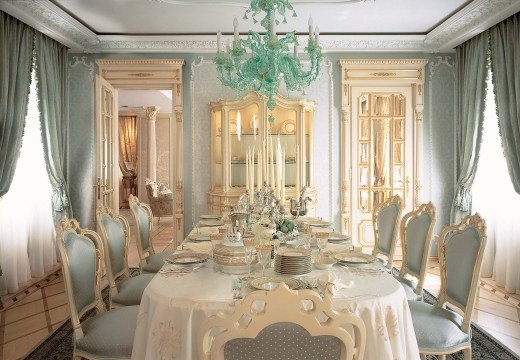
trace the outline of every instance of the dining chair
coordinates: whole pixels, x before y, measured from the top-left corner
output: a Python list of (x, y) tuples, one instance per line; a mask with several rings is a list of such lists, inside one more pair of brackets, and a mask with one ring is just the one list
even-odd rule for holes
[[(82, 358), (91, 359), (130, 359), (139, 307), (135, 306), (122, 307), (107, 311), (101, 295), (101, 284), (103, 265), (103, 247), (101, 237), (94, 231), (81, 229), (77, 221), (73, 219), (62, 219), (59, 227), (60, 233), (58, 244), (62, 262), (64, 281), (69, 304), (74, 335), (74, 341), (73, 359), (78, 360)], [(81, 323), (82, 316), (96, 311), (95, 315), (90, 315)]]
[[(236, 301), (233, 314), (220, 313), (205, 320), (198, 332), (199, 359), (224, 360), (244, 360), (280, 358), (280, 354), (290, 354), (291, 358), (304, 360), (353, 359), (362, 359), (365, 350), (366, 332), (362, 319), (346, 310), (340, 311), (333, 310), (330, 295), (322, 299), (317, 292), (310, 290), (292, 291), (282, 282), (274, 291), (255, 291), (249, 294), (242, 300)], [(353, 334), (346, 329), (353, 329)]]
[[(374, 237), (375, 242), (372, 254), (375, 256), (381, 254), (387, 257), (386, 266), (388, 269), (392, 269), (394, 255), (397, 242), (400, 218), (402, 210), (402, 201), (399, 195), (394, 195), (376, 206), (373, 212), (372, 221), (373, 221)], [(385, 262), (380, 259), (383, 263)]]
[(113, 214), (112, 210), (101, 204), (96, 211), (97, 222), (99, 226), (103, 243), (105, 264), (108, 279), (110, 287), (110, 308), (133, 305), (139, 305), (145, 288), (153, 278), (155, 274), (142, 274), (137, 276), (131, 277), (127, 259), (130, 233), (128, 221), (122, 216)]
[[(465, 360), (471, 359), (471, 320), (475, 302), (484, 250), (487, 239), (485, 221), (477, 214), (463, 218), (460, 224), (446, 227), (440, 234), (439, 247), (439, 257), (441, 281), (441, 286), (438, 298), (434, 306), (423, 302), (409, 301), (413, 324), (421, 355), (424, 360), (427, 355), (437, 355), (442, 359), (447, 355), (463, 350)], [(463, 315), (445, 307), (446, 305), (459, 309)]]
[[(421, 301), (423, 297), (423, 286), (426, 274), (428, 260), (431, 248), (432, 235), (436, 219), (436, 208), (430, 201), (428, 204), (422, 204), (414, 211), (408, 213), (402, 218), (400, 226), (400, 233), (403, 255), (402, 266), (398, 276), (396, 277), (403, 287), (409, 300)], [(417, 278), (417, 285), (406, 277), (411, 276)]]
[(137, 247), (140, 260), (140, 268), (142, 273), (157, 273), (164, 264), (164, 259), (168, 256), (172, 254), (172, 251), (168, 252), (155, 253), (152, 242), (152, 231), (153, 215), (150, 207), (146, 203), (141, 203), (136, 196), (130, 195), (129, 198), (129, 205), (137, 226)]

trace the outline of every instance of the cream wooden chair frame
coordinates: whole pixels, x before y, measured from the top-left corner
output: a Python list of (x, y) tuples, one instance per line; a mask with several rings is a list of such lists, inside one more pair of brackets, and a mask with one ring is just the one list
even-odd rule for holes
[[(467, 334), (471, 331), (471, 321), (479, 282), (484, 250), (487, 240), (485, 221), (481, 217), (477, 212), (475, 215), (467, 216), (462, 219), (460, 224), (445, 227), (442, 231), (439, 238), (439, 257), (441, 281), (441, 286), (438, 298), (435, 306), (444, 308), (447, 304), (456, 307), (462, 311), (463, 315), (463, 321), (460, 329)], [(474, 228), (478, 234), (481, 240), (475, 263), (466, 306), (461, 304), (448, 296), (446, 291), (447, 281), (446, 254), (445, 256), (446, 245), (451, 239), (453, 235), (462, 232), (469, 228)], [(421, 353), (421, 358), (426, 360), (426, 355), (438, 355), (439, 358), (444, 360), (446, 355), (454, 353), (463, 350), (465, 359), (468, 360), (472, 359), (472, 350), (470, 345), (463, 345), (455, 349), (448, 352), (438, 352), (425, 354)]]
[[(261, 331), (270, 325), (282, 322), (290, 322), (301, 326), (307, 330), (311, 336), (329, 335), (338, 338), (341, 343), (341, 359), (352, 359), (361, 360), (364, 354), (366, 339), (366, 329), (362, 319), (346, 310), (340, 312), (333, 310), (331, 300), (328, 295), (322, 299), (316, 292), (309, 290), (292, 291), (285, 284), (281, 284), (273, 291), (255, 291), (235, 303), (235, 309), (233, 314), (228, 315), (221, 313), (206, 320), (202, 325), (198, 334), (198, 351), (200, 359), (224, 360), (224, 346), (228, 341), (239, 338), (256, 338)], [(311, 301), (313, 305), (312, 309), (307, 311), (302, 309), (300, 305), (302, 301)], [(259, 312), (252, 307), (255, 302), (265, 303), (264, 309)], [(352, 325), (355, 333), (355, 338), (341, 326)], [(237, 325), (244, 316), (250, 317), (251, 321), (247, 324)], [(318, 317), (324, 314), (328, 317), (327, 321), (319, 322)], [(221, 330), (217, 335), (213, 331), (217, 329)]]
[[(82, 358), (97, 360), (98, 358), (90, 354), (76, 349), (76, 341), (84, 337), (84, 334), (81, 325), (80, 320), (83, 315), (92, 309), (96, 309), (97, 315), (107, 311), (101, 295), (101, 284), (103, 265), (103, 245), (100, 236), (95, 232), (90, 230), (82, 229), (79, 224), (75, 219), (64, 218), (59, 225), (60, 234), (58, 238), (58, 246), (62, 258), (62, 262), (64, 281), (70, 309), (71, 313), (71, 320), (74, 333), (74, 344), (73, 359), (78, 360)], [(73, 230), (78, 235), (90, 239), (94, 244), (97, 258), (96, 259), (95, 300), (86, 306), (79, 312), (77, 310), (73, 290), (71, 275), (69, 271), (69, 261), (65, 247), (63, 234), (69, 230)]]
[[(126, 278), (130, 278), (130, 271), (128, 263), (128, 253), (130, 233), (129, 223), (126, 218), (120, 215), (114, 215), (113, 211), (110, 208), (103, 205), (99, 205), (96, 212), (97, 223), (101, 231), (101, 238), (103, 242), (104, 250), (105, 250), (104, 255), (106, 271), (110, 287), (110, 308), (120, 307), (112, 303), (112, 297), (118, 294), (118, 289), (115, 281), (121, 277)], [(112, 271), (112, 266), (109, 252), (108, 235), (102, 221), (102, 215), (107, 215), (113, 220), (121, 220), (124, 229), (125, 243), (124, 260), (123, 269), (118, 273), (114, 274)]]
[[(402, 218), (400, 226), (400, 234), (403, 256), (402, 266), (399, 275), (402, 279), (407, 275), (416, 277), (419, 280), (415, 289), (415, 293), (423, 297), (423, 289), (427, 268), (428, 261), (431, 249), (432, 237), (434, 227), (436, 220), (436, 209), (432, 202), (425, 204), (421, 204), (417, 210), (408, 213)], [(422, 260), (419, 273), (415, 273), (407, 267), (408, 251), (406, 235), (407, 226), (412, 220), (424, 215), (422, 214), (427, 214), (430, 216), (431, 222), (427, 233), (424, 247)]]
[[(377, 205), (373, 212), (372, 220), (373, 224), (374, 234), (374, 241), (375, 239), (374, 248), (372, 254), (376, 256), (380, 254), (387, 256), (388, 260), (386, 266), (388, 269), (392, 269), (393, 261), (399, 233), (399, 226), (401, 218), (402, 208), (403, 210), (402, 200), (399, 195), (394, 195), (383, 202)], [(396, 219), (393, 238), (391, 241), (390, 251), (387, 253), (383, 251), (379, 248), (379, 231), (377, 223), (378, 218), (381, 211), (387, 207), (395, 204), (398, 208), (398, 213)]]
[[(153, 216), (151, 209), (147, 204), (140, 202), (136, 196), (130, 195), (129, 198), (129, 206), (131, 210), (133, 216), (136, 222), (136, 229), (137, 227), (136, 235), (137, 235), (136, 239), (138, 251), (140, 259), (140, 269), (142, 273), (142, 266), (146, 264), (146, 258), (156, 253), (153, 247), (152, 238)], [(137, 213), (133, 210), (133, 205), (137, 205), (143, 208), (147, 211), (148, 215), (149, 239), (149, 245), (147, 248), (143, 248), (142, 244), (141, 233), (139, 229), (139, 218)]]

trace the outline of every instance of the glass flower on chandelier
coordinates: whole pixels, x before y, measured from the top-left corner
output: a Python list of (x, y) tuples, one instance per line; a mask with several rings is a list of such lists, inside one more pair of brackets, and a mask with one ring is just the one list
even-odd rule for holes
[(288, 0), (252, 0), (250, 7), (245, 11), (244, 20), (251, 14), (254, 24), (258, 22), (256, 18), (261, 12), (266, 14), (259, 22), (266, 31), (263, 36), (251, 30), (248, 31), (247, 39), (240, 39), (238, 31), (238, 20), (234, 19), (234, 40), (231, 46), (228, 41), (226, 51), (221, 51), (221, 35), (220, 30), (217, 37), (218, 50), (214, 61), (217, 66), (220, 82), (240, 93), (255, 91), (267, 97), (267, 106), (270, 111), (269, 122), (275, 121), (272, 112), (276, 105), (274, 97), (279, 91), (280, 86), (283, 80), (287, 90), (303, 92), (306, 87), (319, 76), (323, 56), (319, 42), (319, 28), (314, 29), (311, 18), (309, 21), (309, 38), (305, 51), (308, 55), (310, 62), (310, 67), (305, 67), (298, 56), (298, 39), (295, 31), (279, 37), (276, 33), (276, 26), (280, 22), (276, 18), (278, 13), (283, 19), (283, 23), (287, 23), (286, 12), (291, 10), (293, 18), (297, 16), (292, 6)]

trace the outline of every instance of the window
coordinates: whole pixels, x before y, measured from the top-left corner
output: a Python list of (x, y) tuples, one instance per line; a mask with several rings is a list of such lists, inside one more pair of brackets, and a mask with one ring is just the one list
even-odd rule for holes
[(4, 283), (0, 284), (10, 292), (16, 291), (19, 286), (33, 277), (43, 276), (46, 270), (50, 269), (56, 260), (55, 237), (51, 200), (52, 190), (46, 168), (40, 130), (40, 124), (35, 71), (33, 70), (31, 78), (31, 83), (26, 120), (22, 141), (22, 145), (13, 180), (10, 189), (0, 202), (0, 231), (1, 261)]

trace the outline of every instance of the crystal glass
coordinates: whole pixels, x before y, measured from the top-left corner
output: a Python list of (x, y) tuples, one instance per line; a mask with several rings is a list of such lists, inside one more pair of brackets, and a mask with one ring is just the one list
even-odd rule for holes
[(326, 247), (328, 243), (329, 235), (329, 234), (324, 232), (320, 232), (315, 234), (316, 238), (316, 242), (319, 250), (319, 257), (321, 258), (323, 255), (323, 251)]
[(262, 265), (262, 276), (265, 276), (265, 269), (270, 262), (271, 260), (271, 245), (259, 245), (257, 248), (257, 256), (261, 265)]
[(245, 246), (245, 261), (248, 266), (248, 276), (250, 279), (252, 270), (252, 265), (254, 258), (254, 247), (250, 246)]

